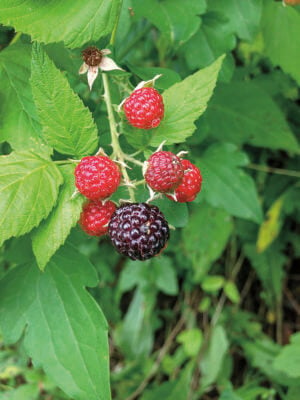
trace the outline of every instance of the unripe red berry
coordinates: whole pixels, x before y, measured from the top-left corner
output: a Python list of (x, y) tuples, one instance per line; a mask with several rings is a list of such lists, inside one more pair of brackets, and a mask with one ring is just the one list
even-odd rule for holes
[(121, 174), (118, 167), (111, 159), (106, 156), (88, 156), (81, 159), (80, 163), (75, 167), (75, 184), (80, 193), (89, 199), (93, 200), (100, 199), (104, 199), (112, 195), (117, 189), (121, 180)]
[(112, 215), (116, 209), (116, 205), (110, 201), (103, 202), (99, 200), (93, 200), (85, 203), (82, 211), (80, 217), (79, 223), (82, 229), (88, 234), (94, 236), (101, 236), (107, 233), (108, 229), (108, 224), (110, 220)]
[(123, 107), (126, 117), (130, 125), (138, 128), (145, 129), (149, 129), (157, 127), (160, 123), (164, 115), (164, 108), (163, 99), (159, 92), (155, 89), (150, 87), (145, 87), (133, 91), (131, 95), (125, 100)]

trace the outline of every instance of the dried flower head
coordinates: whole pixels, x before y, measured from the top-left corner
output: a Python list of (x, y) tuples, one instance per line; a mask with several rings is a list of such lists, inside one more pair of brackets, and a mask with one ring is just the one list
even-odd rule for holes
[(99, 69), (103, 71), (108, 71), (117, 69), (122, 70), (112, 59), (105, 56), (112, 53), (109, 49), (104, 49), (100, 50), (94, 46), (90, 46), (82, 51), (82, 57), (84, 62), (80, 68), (79, 74), (83, 74), (87, 72), (88, 82), (91, 91), (94, 82), (97, 77)]

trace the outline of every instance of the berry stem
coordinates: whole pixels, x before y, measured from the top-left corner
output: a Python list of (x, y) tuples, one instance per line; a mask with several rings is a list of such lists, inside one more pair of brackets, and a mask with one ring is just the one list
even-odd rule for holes
[(110, 91), (109, 87), (108, 76), (104, 73), (102, 73), (102, 77), (104, 89), (104, 100), (106, 104), (109, 122), (111, 135), (111, 145), (113, 149), (112, 159), (116, 158), (119, 163), (130, 198), (131, 202), (135, 202), (135, 196), (131, 181), (127, 171), (126, 166), (125, 160), (129, 157), (124, 154), (120, 146), (118, 138), (119, 134), (117, 130), (117, 126), (112, 105)]
[(135, 158), (132, 157), (126, 154), (123, 154), (125, 160), (126, 160), (139, 166), (143, 167), (143, 162), (135, 159)]
[(270, 173), (283, 175), (288, 176), (299, 178), (300, 178), (300, 172), (298, 171), (283, 169), (271, 167), (263, 165), (260, 165), (251, 163), (246, 166), (246, 167), (250, 169), (261, 171), (266, 173)]

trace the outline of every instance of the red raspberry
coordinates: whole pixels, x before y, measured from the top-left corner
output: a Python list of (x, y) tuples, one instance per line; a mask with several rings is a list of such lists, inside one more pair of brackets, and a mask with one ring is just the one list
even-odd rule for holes
[[(175, 196), (178, 202), (189, 202), (193, 201), (200, 190), (201, 190), (202, 178), (200, 170), (193, 164), (188, 160), (181, 160), (184, 170), (184, 176), (181, 184), (176, 188), (175, 192)], [(166, 196), (171, 199), (174, 200), (171, 196)]]
[(105, 156), (88, 156), (81, 159), (80, 163), (75, 167), (75, 184), (80, 193), (81, 193), (86, 197), (92, 200), (101, 199), (105, 199), (114, 193), (117, 189), (120, 183), (121, 178), (121, 174), (117, 165), (109, 158)]
[(83, 209), (81, 213), (79, 223), (82, 229), (88, 234), (94, 236), (100, 236), (106, 234), (108, 230), (108, 224), (110, 220), (112, 215), (116, 209), (116, 205), (112, 202), (108, 201), (104, 203), (99, 200), (92, 200), (94, 201), (89, 201), (84, 204)]
[(148, 160), (148, 166), (145, 175), (145, 179), (150, 188), (156, 191), (165, 193), (166, 192), (170, 192), (180, 185), (184, 175), (184, 170), (180, 158), (174, 154), (168, 151), (159, 151), (152, 154)]
[(149, 129), (157, 127), (160, 123), (164, 115), (164, 106), (162, 97), (156, 89), (149, 87), (145, 87), (140, 89), (135, 90), (125, 101), (123, 106), (126, 117), (130, 125), (138, 128), (145, 129)]

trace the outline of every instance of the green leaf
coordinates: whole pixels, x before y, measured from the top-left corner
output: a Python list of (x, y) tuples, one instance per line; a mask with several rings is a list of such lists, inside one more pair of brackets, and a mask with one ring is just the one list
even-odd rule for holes
[(234, 48), (236, 41), (232, 28), (226, 18), (219, 13), (209, 12), (203, 16), (201, 27), (195, 35), (183, 46), (182, 51), (190, 69), (196, 69), (206, 67), (215, 61), (218, 57)]
[(206, 351), (200, 364), (202, 375), (201, 384), (201, 388), (204, 389), (214, 382), (217, 378), (218, 375), (221, 370), (224, 359), (229, 346), (229, 344), (225, 330), (222, 326), (215, 326), (212, 332), (212, 335), (210, 339), (209, 345)]
[(265, 251), (278, 235), (280, 231), (282, 224), (282, 210), (284, 203), (284, 195), (281, 195), (272, 205), (267, 212), (265, 221), (261, 225), (259, 229), (256, 246), (259, 253)]
[(64, 181), (59, 194), (56, 207), (52, 211), (46, 220), (45, 219), (33, 233), (32, 238), (32, 242), (33, 250), (37, 260), (40, 269), (44, 269), (44, 268), (49, 260), (58, 249), (65, 241), (69, 234), (72, 227), (76, 225), (80, 215), (84, 198), (79, 195), (74, 198), (72, 198), (75, 189), (74, 178), (74, 166), (70, 165), (67, 165), (60, 168)]
[(226, 389), (221, 393), (221, 397), (220, 395), (219, 400), (245, 400), (245, 399), (239, 396), (231, 389)]
[(209, 100), (213, 93), (219, 71), (224, 57), (221, 57), (208, 67), (197, 72), (167, 89), (163, 94), (163, 98), (165, 109), (165, 115), (160, 125), (154, 129), (145, 131), (141, 129), (132, 128), (124, 124), (124, 132), (129, 143), (135, 147), (139, 148), (143, 148), (149, 145), (156, 147), (164, 141), (169, 144), (184, 142), (188, 136), (192, 135), (196, 128), (194, 121), (202, 115), (206, 109)]
[(289, 73), (300, 85), (300, 60), (299, 56), (300, 38), (300, 13), (293, 7), (283, 7), (281, 3), (268, 1), (264, 3), (264, 9), (261, 23), (265, 46), (265, 53), (271, 60), (274, 65), (282, 68), (284, 72)]
[(256, 246), (251, 244), (247, 244), (244, 248), (247, 256), (251, 261), (252, 266), (255, 270), (265, 290), (265, 294), (266, 300), (269, 306), (275, 309), (276, 305), (280, 300), (282, 295), (282, 286), (285, 273), (284, 272), (284, 264), (286, 260), (285, 256), (279, 251), (277, 247), (271, 246), (263, 253), (257, 253)]
[(39, 44), (34, 44), (32, 54), (32, 70), (31, 81), (34, 99), (37, 107), (45, 138), (59, 152), (72, 155), (79, 157), (92, 153), (95, 149), (98, 141), (97, 134), (97, 128), (88, 109), (83, 104), (77, 95), (72, 91), (67, 80), (52, 62)]
[(224, 282), (225, 280), (223, 276), (216, 276), (218, 275), (212, 276), (213, 275), (209, 276), (206, 276), (202, 281), (201, 285), (203, 290), (207, 292), (215, 292), (219, 290), (224, 286)]
[(202, 196), (206, 199), (208, 203), (215, 207), (222, 207), (232, 215), (251, 220), (258, 223), (262, 223), (262, 212), (255, 185), (253, 179), (238, 167), (247, 165), (248, 161), (246, 154), (237, 150), (235, 146), (231, 144), (214, 144), (207, 149), (198, 165), (203, 175), (203, 182)]
[(134, 65), (129, 65), (131, 71), (143, 80), (146, 81), (153, 79), (157, 75), (161, 74), (161, 77), (155, 81), (155, 87), (159, 89), (166, 89), (176, 83), (181, 81), (181, 78), (179, 74), (173, 70), (165, 68), (157, 67), (138, 67)]
[(176, 295), (178, 292), (178, 284), (175, 270), (172, 266), (172, 261), (169, 257), (163, 256), (155, 257), (152, 262), (150, 267), (153, 271), (153, 275), (155, 276), (155, 284), (158, 289), (165, 293), (169, 295)]
[(224, 287), (224, 291), (227, 297), (234, 303), (238, 303), (240, 300), (240, 295), (237, 287), (235, 283), (231, 281), (229, 281), (225, 283)]
[(3, 399), (1, 393), (0, 394), (0, 400), (34, 400), (38, 399), (40, 390), (37, 384), (26, 384), (14, 389), (10, 389), (9, 391), (5, 392)]
[(162, 2), (155, 0), (148, 0), (145, 2), (138, 0), (133, 0), (133, 7), (137, 17), (145, 17), (155, 25), (170, 44), (175, 43), (179, 45), (187, 41), (197, 30), (200, 24), (200, 19), (197, 15), (204, 11), (204, 0), (198, 1), (196, 6), (194, 0), (187, 0), (183, 2), (180, 0), (166, 0)]
[(249, 340), (242, 340), (240, 343), (249, 362), (252, 367), (256, 368), (269, 378), (272, 381), (277, 382), (284, 386), (295, 385), (299, 384), (299, 379), (292, 378), (287, 375), (284, 371), (279, 371), (275, 369), (273, 363), (280, 350), (280, 346), (269, 338), (264, 336), (262, 339), (258, 338)]
[(166, 198), (162, 198), (164, 199), (158, 199), (153, 201), (153, 205), (154, 204), (159, 207), (159, 208), (164, 215), (169, 224), (174, 226), (175, 227), (183, 227), (187, 225), (189, 216), (188, 213), (187, 203), (178, 203)]
[(284, 346), (280, 352), (274, 360), (273, 364), (274, 368), (285, 373), (292, 378), (300, 378), (300, 333), (296, 333), (291, 336), (291, 344)]
[(31, 46), (22, 44), (22, 45), (17, 44), (8, 47), (0, 52), (0, 118), (1, 122), (0, 141), (8, 141), (15, 150), (33, 148), (37, 147), (43, 143), (41, 136), (41, 128), (39, 124), (30, 86), (28, 82), (30, 75)]
[(120, 0), (90, 0), (86, 3), (79, 0), (49, 1), (37, 0), (2, 0), (0, 6), (0, 20), (2, 24), (13, 26), (16, 30), (29, 34), (35, 40), (46, 43), (64, 41), (66, 46), (74, 48), (79, 47), (89, 41), (95, 41), (111, 32), (113, 28), (118, 12)]
[(297, 386), (293, 387), (289, 387), (288, 390), (287, 394), (285, 398), (285, 400), (298, 400), (299, 396), (300, 388), (300, 386)]
[(204, 117), (210, 126), (211, 134), (219, 140), (231, 142), (237, 144), (247, 143), (256, 146), (274, 149), (282, 149), (294, 152), (299, 150), (299, 146), (281, 110), (267, 93), (251, 82), (232, 82), (229, 84), (220, 84), (216, 90), (213, 98)]
[(254, 37), (258, 30), (262, 11), (262, 0), (250, 0), (246, 1), (234, 0), (226, 0), (226, 3), (222, 0), (212, 0), (209, 5), (209, 9), (220, 13), (227, 18), (232, 31), (236, 33), (239, 37), (244, 40), (251, 41)]
[(200, 117), (206, 109), (209, 100), (213, 93), (219, 71), (222, 64), (223, 57), (221, 57), (208, 67), (197, 72), (178, 83), (172, 86), (163, 93), (163, 97), (165, 108), (165, 116), (158, 128), (153, 130), (153, 135), (150, 142), (151, 146), (158, 146), (162, 141), (166, 140), (166, 144), (170, 144), (184, 142), (187, 137), (192, 135), (196, 128), (194, 121)]
[(230, 216), (223, 210), (213, 208), (207, 204), (203, 203), (191, 214), (190, 222), (183, 231), (182, 234), (184, 249), (187, 257), (192, 259), (196, 274), (196, 279), (200, 281), (209, 269), (211, 265), (222, 253), (227, 243), (233, 227)]
[(163, 383), (155, 387), (150, 390), (146, 390), (144, 395), (142, 396), (141, 400), (155, 400), (159, 399), (168, 400), (187, 400), (190, 392), (190, 387), (192, 376), (192, 372), (193, 364), (188, 364), (182, 371), (179, 376), (175, 380)]
[(151, 316), (152, 316), (155, 299), (155, 292), (147, 292), (147, 296), (139, 287), (135, 292), (133, 299), (126, 314), (124, 319), (115, 332), (115, 340), (118, 346), (120, 346), (127, 359), (134, 360), (138, 358), (143, 358), (148, 356), (152, 348), (153, 342), (153, 330), (151, 324)]
[(44, 272), (40, 271), (34, 263), (22, 265), (11, 270), (0, 283), (0, 325), (6, 342), (15, 343), (24, 332), (24, 345), (28, 355), (32, 358), (35, 365), (42, 367), (52, 380), (68, 394), (74, 400), (110, 400), (108, 357), (107, 324), (100, 309), (89, 293), (83, 290), (84, 286), (95, 286), (97, 282), (97, 273), (86, 258), (69, 245), (61, 249), (53, 258)]
[(180, 333), (176, 338), (177, 342), (182, 344), (185, 352), (187, 356), (192, 357), (196, 356), (198, 353), (201, 347), (203, 340), (203, 335), (201, 330), (195, 328), (193, 329), (185, 330)]
[(0, 246), (7, 239), (13, 236), (19, 236), (29, 231), (40, 223), (42, 219), (46, 218), (56, 202), (59, 186), (62, 182), (61, 174), (55, 164), (48, 160), (46, 160), (31, 152), (14, 152), (7, 156), (0, 156), (0, 207), (2, 211), (0, 218)]

